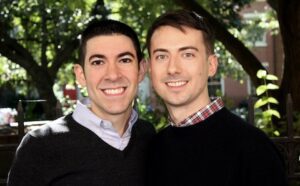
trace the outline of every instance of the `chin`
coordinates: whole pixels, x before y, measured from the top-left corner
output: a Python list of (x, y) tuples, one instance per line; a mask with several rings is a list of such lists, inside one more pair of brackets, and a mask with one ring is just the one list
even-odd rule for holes
[(174, 102), (168, 101), (167, 100), (166, 105), (173, 107), (176, 107), (181, 106), (185, 103), (183, 102), (176, 102), (172, 101)]
[(112, 115), (117, 115), (126, 113), (129, 109), (129, 107), (125, 107), (127, 108), (120, 108), (110, 109), (106, 111)]

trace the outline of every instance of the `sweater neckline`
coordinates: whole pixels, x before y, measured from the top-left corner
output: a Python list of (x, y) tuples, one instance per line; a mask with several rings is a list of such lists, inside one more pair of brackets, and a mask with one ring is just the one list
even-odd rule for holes
[(126, 154), (128, 150), (129, 149), (130, 149), (134, 142), (135, 136), (136, 136), (135, 133), (136, 124), (137, 125), (139, 120), (136, 121), (135, 125), (133, 125), (131, 133), (131, 136), (127, 145), (123, 150), (118, 149), (112, 146), (107, 143), (101, 138), (94, 133), (94, 132), (80, 124), (72, 117), (72, 114), (70, 114), (66, 116), (66, 119), (70, 121), (71, 126), (76, 128), (80, 130), (81, 131), (86, 131), (84, 132), (89, 134), (92, 138), (96, 138), (97, 143), (101, 143), (105, 145), (106, 148), (110, 149), (110, 150), (120, 154)]
[(218, 123), (214, 122), (214, 121), (217, 116), (217, 115), (221, 114), (227, 110), (225, 107), (224, 107), (219, 110), (215, 112), (209, 117), (204, 120), (201, 121), (196, 124), (192, 125), (188, 125), (183, 127), (178, 127), (170, 125), (167, 127), (171, 130), (178, 131), (193, 130), (197, 128), (207, 129), (219, 124), (221, 123)]

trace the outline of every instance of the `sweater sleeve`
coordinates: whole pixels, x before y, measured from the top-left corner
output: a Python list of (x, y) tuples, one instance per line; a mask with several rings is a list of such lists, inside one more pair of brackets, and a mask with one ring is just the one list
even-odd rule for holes
[(286, 175), (284, 161), (280, 153), (273, 142), (261, 131), (257, 129), (258, 130), (251, 131), (256, 134), (247, 137), (246, 143), (244, 144), (243, 159), (242, 179), (243, 185), (248, 186), (258, 185), (271, 186), (287, 186), (287, 177)]
[(44, 172), (42, 169), (42, 163), (41, 159), (42, 159), (43, 146), (39, 140), (27, 133), (24, 137), (17, 150), (10, 171), (8, 175), (8, 186), (29, 185), (45, 185), (44, 181)]

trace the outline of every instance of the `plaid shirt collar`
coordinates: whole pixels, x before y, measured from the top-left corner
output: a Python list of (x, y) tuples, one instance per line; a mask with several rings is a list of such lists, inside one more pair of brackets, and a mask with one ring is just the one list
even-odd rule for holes
[(195, 113), (191, 115), (179, 123), (177, 124), (173, 122), (169, 115), (169, 124), (175, 127), (184, 127), (196, 124), (202, 121), (203, 121), (213, 114), (218, 111), (224, 107), (224, 104), (221, 98), (219, 97), (218, 97), (206, 106)]

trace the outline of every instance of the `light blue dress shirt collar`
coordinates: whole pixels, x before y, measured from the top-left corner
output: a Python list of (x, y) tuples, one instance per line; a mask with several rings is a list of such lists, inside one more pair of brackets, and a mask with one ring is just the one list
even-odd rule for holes
[(128, 126), (126, 130), (122, 136), (120, 136), (116, 130), (113, 127), (111, 122), (100, 118), (92, 112), (89, 108), (89, 100), (83, 100), (77, 102), (76, 107), (72, 115), (72, 116), (76, 122), (85, 127), (93, 132), (104, 141), (108, 144), (115, 148), (123, 151), (128, 144), (131, 136), (131, 131), (133, 126), (136, 122), (138, 118), (138, 116), (137, 112), (133, 109), (129, 120)]

